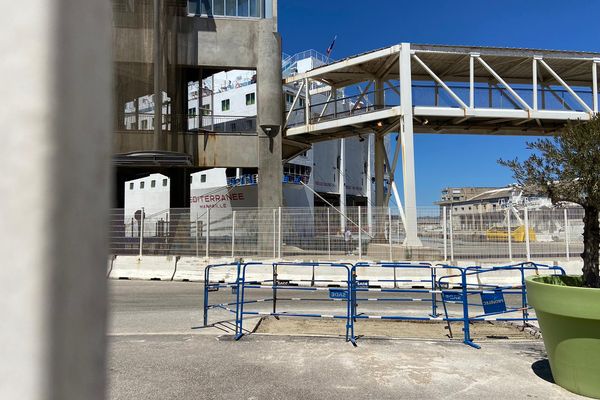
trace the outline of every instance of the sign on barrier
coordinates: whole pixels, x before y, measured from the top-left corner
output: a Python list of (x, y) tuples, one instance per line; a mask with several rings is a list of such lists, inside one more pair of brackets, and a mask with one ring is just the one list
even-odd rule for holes
[(336, 289), (332, 288), (330, 289), (329, 290), (329, 298), (334, 299), (347, 299), (348, 297), (348, 291), (344, 289)]
[(443, 301), (448, 302), (463, 302), (463, 295), (461, 292), (457, 292), (451, 291), (453, 292), (447, 291), (442, 291), (442, 295)]
[(290, 280), (282, 280), (278, 279), (277, 281), (276, 279), (276, 285), (279, 286), (289, 286), (290, 284)]
[(369, 286), (369, 280), (357, 280), (356, 283), (356, 287), (359, 288), (368, 288)]
[(490, 293), (482, 292), (481, 295), (481, 299), (484, 311), (486, 314), (491, 313), (497, 313), (506, 312), (507, 308), (502, 290), (496, 290)]

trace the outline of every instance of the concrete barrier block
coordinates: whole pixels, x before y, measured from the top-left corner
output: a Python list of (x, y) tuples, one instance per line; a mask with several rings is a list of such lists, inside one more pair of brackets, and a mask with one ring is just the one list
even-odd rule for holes
[(139, 279), (162, 280), (172, 281), (176, 266), (177, 258), (173, 256), (117, 256), (114, 261), (109, 277), (113, 279)]
[(210, 263), (204, 258), (198, 257), (182, 257), (178, 260), (175, 273), (173, 277), (173, 281), (181, 281), (200, 282), (204, 280), (204, 275), (206, 266)]

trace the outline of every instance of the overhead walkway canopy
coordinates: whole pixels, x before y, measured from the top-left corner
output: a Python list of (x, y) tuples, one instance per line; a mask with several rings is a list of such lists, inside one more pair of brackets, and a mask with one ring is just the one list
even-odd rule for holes
[[(383, 178), (386, 167), (392, 181), (400, 148), (402, 156), (405, 214), (406, 245), (418, 246), (415, 186), (413, 133), (483, 134), (490, 135), (550, 135), (559, 133), (569, 120), (587, 120), (598, 111), (598, 68), (600, 53), (565, 51), (460, 46), (402, 44), (365, 53), (288, 77), (283, 81), (285, 85), (296, 85), (298, 92), (285, 118), (286, 137), (311, 143), (336, 138), (375, 134), (375, 154), (376, 204), (383, 207), (390, 199), (384, 192)], [(401, 142), (390, 164), (383, 142), (383, 135), (398, 131)], [(314, 102), (318, 98), (327, 100)]]

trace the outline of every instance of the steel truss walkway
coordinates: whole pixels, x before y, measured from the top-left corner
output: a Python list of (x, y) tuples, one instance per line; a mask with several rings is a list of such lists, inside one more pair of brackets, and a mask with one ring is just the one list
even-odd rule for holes
[[(284, 79), (284, 84), (298, 86), (298, 93), (286, 116), (286, 135), (309, 143), (337, 138), (375, 134), (376, 205), (383, 206), (390, 199), (383, 196), (383, 177), (386, 163), (392, 180), (400, 147), (402, 151), (406, 240), (405, 244), (418, 246), (414, 168), (413, 133), (509, 135), (552, 135), (560, 132), (568, 120), (587, 120), (598, 111), (598, 69), (600, 53), (481, 47), (402, 44), (358, 55)], [(396, 152), (390, 165), (383, 143), (383, 135), (397, 131), (403, 146), (396, 146)], [(328, 100), (318, 103), (310, 102), (319, 94)], [(300, 108), (298, 99), (301, 95), (306, 99)]]

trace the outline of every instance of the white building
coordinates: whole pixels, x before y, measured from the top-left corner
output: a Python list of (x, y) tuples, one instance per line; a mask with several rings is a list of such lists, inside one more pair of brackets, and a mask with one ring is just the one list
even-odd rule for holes
[(162, 236), (167, 228), (169, 219), (170, 201), (170, 181), (168, 177), (161, 174), (152, 174), (145, 177), (125, 182), (124, 222), (126, 236), (135, 237), (139, 235), (140, 224), (143, 209), (143, 217), (145, 221), (144, 228), (144, 236)]

